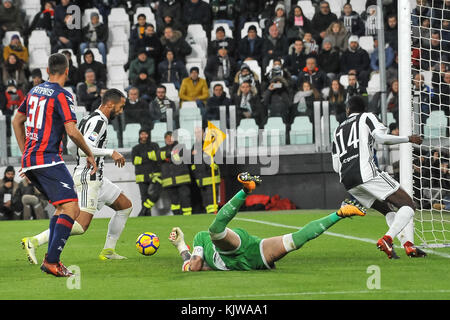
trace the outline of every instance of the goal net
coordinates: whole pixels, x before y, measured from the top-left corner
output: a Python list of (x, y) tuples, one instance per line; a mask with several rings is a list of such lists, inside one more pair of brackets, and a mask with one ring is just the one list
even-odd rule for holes
[(410, 103), (412, 124), (411, 129), (412, 133), (421, 135), (424, 139), (422, 146), (413, 148), (412, 153), (413, 168), (412, 173), (412, 193), (417, 206), (415, 221), (416, 235), (425, 247), (450, 247), (450, 159), (449, 118), (450, 112), (449, 97), (450, 75), (450, 0), (415, 0), (410, 2), (411, 48), (410, 52), (411, 88)]

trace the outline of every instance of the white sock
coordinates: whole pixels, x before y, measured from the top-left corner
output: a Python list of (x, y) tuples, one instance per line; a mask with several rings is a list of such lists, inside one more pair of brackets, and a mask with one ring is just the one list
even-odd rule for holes
[(130, 208), (118, 211), (112, 216), (108, 226), (108, 230), (105, 244), (104, 249), (115, 249), (118, 240), (125, 226), (127, 220), (133, 208), (131, 206)]
[[(397, 235), (397, 237), (401, 243), (402, 247), (406, 242), (410, 241), (408, 242), (414, 243), (414, 218), (411, 218), (411, 219), (401, 232)], [(386, 216), (386, 221), (389, 227), (391, 227), (392, 223), (394, 222), (395, 216), (395, 212), (389, 212)]]
[(71, 234), (70, 232), (71, 237), (73, 235), (80, 235), (84, 233), (85, 231), (81, 225), (76, 221), (75, 221), (72, 227)]
[(399, 209), (395, 215), (394, 220), (390, 226), (390, 227), (386, 235), (390, 236), (393, 239), (400, 234), (400, 233), (413, 218), (414, 214), (414, 210), (410, 207), (408, 206), (404, 206)]
[(40, 246), (44, 244), (48, 243), (49, 239), (50, 230), (48, 229), (35, 236), (33, 238), (37, 239), (38, 242), (38, 246)]

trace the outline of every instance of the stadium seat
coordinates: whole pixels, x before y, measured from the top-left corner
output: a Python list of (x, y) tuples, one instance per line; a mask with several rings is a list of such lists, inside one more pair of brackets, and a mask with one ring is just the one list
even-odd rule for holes
[(192, 51), (187, 57), (186, 55), (186, 61), (188, 62), (193, 59), (202, 59), (202, 60), (207, 58), (207, 53), (200, 44), (199, 44), (196, 43), (191, 45)]
[(113, 125), (112, 124), (108, 124), (107, 128), (108, 148), (112, 148), (114, 149), (118, 148), (119, 144), (117, 133), (114, 129)]
[(176, 130), (177, 132), (178, 138), (178, 142), (186, 145), (186, 147), (190, 149), (192, 146), (194, 142), (195, 138), (195, 128), (200, 127), (201, 129), (202, 125), (201, 116), (199, 120), (189, 120), (181, 119), (181, 115), (180, 117), (180, 128)]
[(166, 96), (171, 100), (179, 104), (180, 98), (179, 100), (179, 95), (178, 91), (173, 83), (162, 83), (162, 84), (166, 89)]
[(47, 62), (49, 55), (45, 49), (37, 49), (32, 51), (31, 50), (29, 57), (29, 66), (31, 70), (37, 68), (41, 69), (44, 68), (46, 69), (47, 65)]
[(200, 110), (197, 106), (196, 102), (190, 101), (185, 101), (179, 111), (179, 116), (180, 122), (183, 121), (199, 120), (201, 121), (202, 119)]
[(380, 91), (381, 90), (380, 79), (380, 74), (378, 73), (373, 73), (368, 83), (367, 92), (370, 95), (372, 95)]
[(345, 1), (339, 0), (329, 0), (330, 9), (332, 13), (336, 14), (337, 18), (340, 18), (341, 16), (343, 7), (346, 2), (346, 0)]
[[(119, 26), (115, 26), (117, 27), (109, 28), (108, 47), (108, 48), (119, 47), (123, 47), (124, 52), (128, 52), (129, 48), (129, 38), (127, 34), (123, 29), (123, 27)], [(108, 53), (109, 55), (110, 51), (110, 49)]]
[(42, 49), (46, 50), (47, 54), (50, 55), (51, 51), (51, 45), (50, 40), (45, 31), (43, 30), (33, 30), (29, 38), (28, 45), (28, 51), (31, 52), (38, 49)]
[(259, 65), (257, 60), (249, 60), (244, 62), (246, 64), (250, 67), (251, 71), (255, 72), (258, 76), (259, 77), (259, 81), (261, 82), (262, 72), (261, 67)]
[(296, 116), (291, 126), (290, 135), (290, 145), (313, 144), (313, 128), (312, 124), (307, 116)]
[(264, 127), (264, 131), (262, 136), (262, 140), (261, 144), (268, 146), (274, 146), (278, 145), (279, 146), (286, 145), (286, 127), (283, 122), (281, 117), (269, 117), (267, 122)]
[(108, 53), (107, 56), (107, 67), (108, 69), (115, 66), (118, 67), (123, 67), (123, 65), (125, 65), (128, 60), (128, 55), (127, 55), (125, 50), (124, 50), (123, 46), (115, 46), (110, 48)]
[(107, 78), (107, 87), (109, 88), (116, 87), (120, 87), (124, 88), (128, 87), (129, 83), (129, 81), (126, 73), (123, 67), (122, 67), (115, 66), (108, 69)]
[(245, 22), (245, 23), (241, 31), (241, 39), (242, 39), (246, 37), (248, 33), (248, 27), (252, 25), (253, 25), (256, 27), (257, 31), (257, 35), (260, 37), (262, 37), (262, 30), (258, 22)]
[(224, 28), (225, 32), (225, 37), (233, 38), (233, 32), (230, 27), (227, 23), (215, 23), (212, 29), (211, 34), (211, 41), (217, 40), (216, 39), (216, 29), (221, 26)]
[(125, 10), (124, 8), (112, 8), (111, 11), (110, 15), (108, 17), (108, 29), (112, 29), (116, 27), (120, 27), (124, 30), (128, 38), (130, 35), (130, 24), (128, 15)]
[(315, 8), (312, 3), (311, 0), (302, 0), (297, 2), (297, 6), (298, 4), (301, 8), (305, 17), (309, 19), (310, 20), (312, 19), (315, 13)]
[(339, 81), (344, 88), (347, 88), (348, 86), (348, 75), (341, 75), (341, 78), (340, 76)]
[(361, 48), (367, 51), (369, 55), (374, 51), (374, 41), (372, 36), (361, 36), (359, 39), (359, 44)]
[(248, 119), (242, 119), (237, 129), (237, 148), (250, 147), (258, 147), (258, 127), (254, 119), (250, 118)]
[(134, 123), (130, 123), (125, 126), (125, 130), (123, 132), (123, 146), (126, 148), (130, 148), (137, 144), (138, 139), (139, 135), (139, 130), (141, 129), (141, 125), (139, 124)]
[(18, 31), (6, 31), (2, 41), (4, 47), (8, 46), (10, 43), (12, 36), (15, 35), (19, 36), (19, 38), (22, 44), (24, 45), (24, 41), (22, 37)]
[(85, 107), (83, 106), (76, 106), (75, 108), (75, 112), (77, 119), (78, 122), (80, 122), (88, 113)]
[(432, 111), (429, 117), (426, 122), (424, 129), (424, 133), (425, 137), (434, 138), (436, 138), (445, 137), (447, 124), (447, 118), (444, 111)]
[[(360, 15), (362, 13), (366, 10), (365, 5), (366, 2), (365, 1), (357, 0), (351, 0), (350, 2), (352, 6), (352, 9)], [(416, 1), (414, 0), (414, 4)]]
[(153, 128), (151, 132), (151, 141), (156, 143), (160, 146), (158, 147), (164, 147), (165, 145), (164, 135), (167, 131), (167, 123), (163, 122), (157, 122), (159, 123), (155, 123)]

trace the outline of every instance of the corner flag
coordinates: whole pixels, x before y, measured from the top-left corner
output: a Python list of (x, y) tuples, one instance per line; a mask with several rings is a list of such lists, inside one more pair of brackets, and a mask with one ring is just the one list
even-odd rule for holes
[(203, 150), (204, 152), (212, 157), (214, 157), (215, 154), (220, 147), (223, 142), (226, 138), (226, 134), (223, 132), (212, 123), (208, 121), (208, 129), (205, 138), (203, 146)]

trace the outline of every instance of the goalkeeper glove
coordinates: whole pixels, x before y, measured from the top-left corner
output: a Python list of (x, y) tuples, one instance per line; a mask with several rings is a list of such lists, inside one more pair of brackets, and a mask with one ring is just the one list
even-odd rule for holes
[(189, 247), (186, 244), (184, 240), (184, 234), (180, 228), (178, 227), (174, 227), (171, 232), (169, 237), (169, 241), (176, 247), (180, 254), (184, 251), (189, 251)]

